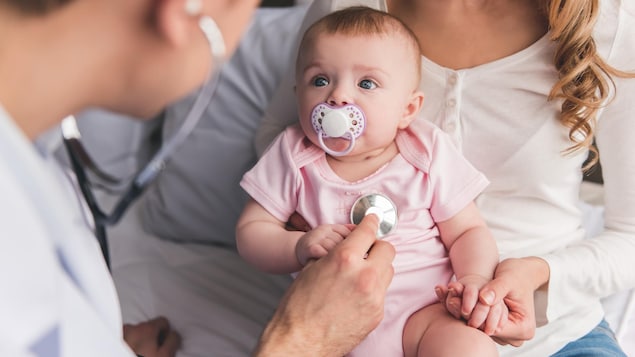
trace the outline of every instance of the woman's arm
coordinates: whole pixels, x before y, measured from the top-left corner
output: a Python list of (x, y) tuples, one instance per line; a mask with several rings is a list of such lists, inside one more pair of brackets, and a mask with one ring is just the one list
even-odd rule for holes
[[(481, 291), (481, 300), (495, 302), (504, 299), (510, 310), (510, 318), (506, 328), (498, 336), (500, 341), (517, 345), (532, 337), (535, 326), (533, 298), (535, 290), (542, 290), (548, 293), (546, 316), (550, 321), (568, 313), (579, 304), (568, 304), (569, 301), (579, 301), (583, 303), (596, 304), (599, 298), (627, 289), (635, 287), (635, 272), (632, 261), (635, 251), (635, 160), (632, 147), (632, 139), (635, 135), (635, 108), (632, 104), (635, 100), (635, 79), (614, 78), (617, 92), (615, 97), (604, 110), (596, 129), (596, 139), (599, 149), (604, 181), (605, 223), (604, 230), (594, 237), (571, 244), (563, 249), (544, 256), (504, 260), (497, 268), (494, 280)], [(633, 51), (631, 46), (617, 46), (615, 51)], [(631, 67), (635, 60), (635, 53), (620, 58), (630, 58)], [(611, 63), (620, 68), (628, 68), (625, 63)], [(632, 31), (635, 36), (635, 20), (631, 20)]]
[[(565, 249), (542, 257), (548, 262), (551, 272), (548, 286), (549, 294), (549, 303), (547, 309), (547, 319), (552, 320), (567, 312), (566, 301), (570, 299), (594, 301), (600, 298), (622, 290), (635, 287), (635, 270), (632, 262), (635, 254), (635, 157), (632, 144), (635, 133), (635, 79), (616, 78), (617, 91), (615, 99), (606, 107), (597, 127), (596, 140), (600, 153), (604, 183), (604, 230), (594, 237), (572, 244)], [(635, 53), (630, 66), (635, 62)]]
[[(546, 314), (547, 320), (554, 320), (584, 303), (596, 304), (599, 298), (627, 289), (635, 287), (635, 272), (632, 261), (635, 251), (635, 158), (632, 143), (635, 132), (635, 79), (613, 77), (616, 91), (613, 97), (602, 110), (596, 128), (595, 137), (600, 153), (604, 183), (605, 223), (604, 230), (594, 237), (571, 244), (562, 250), (538, 257), (504, 260), (498, 267), (494, 281), (480, 295), (492, 300), (503, 299), (515, 303), (509, 310), (515, 310), (516, 319), (511, 325), (517, 327), (533, 319), (533, 296), (535, 290), (544, 290), (547, 294)], [(595, 32), (598, 48), (604, 49), (602, 54), (609, 64), (620, 70), (633, 71), (635, 62), (635, 50), (629, 41), (635, 36), (635, 5), (631, 2), (622, 2), (614, 9), (617, 15), (598, 19)], [(533, 334), (522, 335), (523, 328), (518, 328), (516, 334), (508, 330), (506, 334), (507, 338), (525, 339)], [(569, 304), (575, 300), (578, 304)]]

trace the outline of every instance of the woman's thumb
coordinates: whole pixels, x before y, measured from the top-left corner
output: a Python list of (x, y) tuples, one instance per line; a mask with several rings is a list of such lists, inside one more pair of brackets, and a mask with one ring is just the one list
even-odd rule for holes
[(487, 305), (492, 306), (502, 301), (502, 300), (509, 292), (509, 288), (501, 280), (495, 279), (488, 283), (480, 290), (479, 295), (479, 299), (482, 303)]

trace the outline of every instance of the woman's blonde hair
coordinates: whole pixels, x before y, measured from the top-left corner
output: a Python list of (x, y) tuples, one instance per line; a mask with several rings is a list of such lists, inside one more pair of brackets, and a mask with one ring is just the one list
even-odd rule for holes
[(635, 75), (617, 69), (607, 64), (599, 55), (592, 34), (599, 12), (599, 0), (544, 0), (543, 10), (548, 18), (550, 28), (551, 40), (557, 44), (554, 60), (555, 66), (559, 74), (559, 78), (550, 92), (549, 99), (563, 99), (560, 117), (561, 123), (570, 129), (569, 138), (574, 144), (564, 152), (571, 153), (587, 148), (591, 151), (592, 156), (584, 167), (586, 171), (598, 162), (598, 153), (596, 148), (592, 146), (597, 119), (598, 110), (609, 101), (610, 90), (614, 83), (611, 76), (628, 77), (634, 77)]

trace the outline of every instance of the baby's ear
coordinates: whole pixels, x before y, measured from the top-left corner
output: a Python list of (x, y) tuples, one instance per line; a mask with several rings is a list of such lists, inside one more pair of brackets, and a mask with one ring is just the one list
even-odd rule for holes
[(412, 93), (412, 94), (410, 99), (407, 104), (404, 112), (402, 118), (399, 123), (399, 128), (403, 129), (407, 128), (410, 124), (416, 117), (417, 114), (420, 110), (423, 104), (424, 100), (424, 95), (421, 91), (416, 91)]

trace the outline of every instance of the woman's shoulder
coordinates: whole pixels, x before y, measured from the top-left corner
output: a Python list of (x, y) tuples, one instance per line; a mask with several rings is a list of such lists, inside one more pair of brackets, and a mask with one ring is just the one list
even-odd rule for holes
[(604, 16), (610, 19), (615, 20), (619, 20), (619, 16), (627, 15), (631, 17), (631, 18), (635, 16), (635, 3), (631, 0), (600, 0), (599, 4), (601, 17)]
[(631, 42), (635, 35), (635, 1), (631, 0), (601, 0), (599, 16), (595, 26), (593, 36), (600, 54), (612, 65), (619, 65), (623, 56), (628, 53), (635, 54), (635, 47), (633, 47)]
[(635, 2), (631, 0), (602, 0), (603, 4), (601, 5), (605, 5), (606, 2), (608, 6), (618, 7), (617, 8), (621, 11), (622, 11), (626, 14), (628, 14), (631, 18), (635, 18)]

